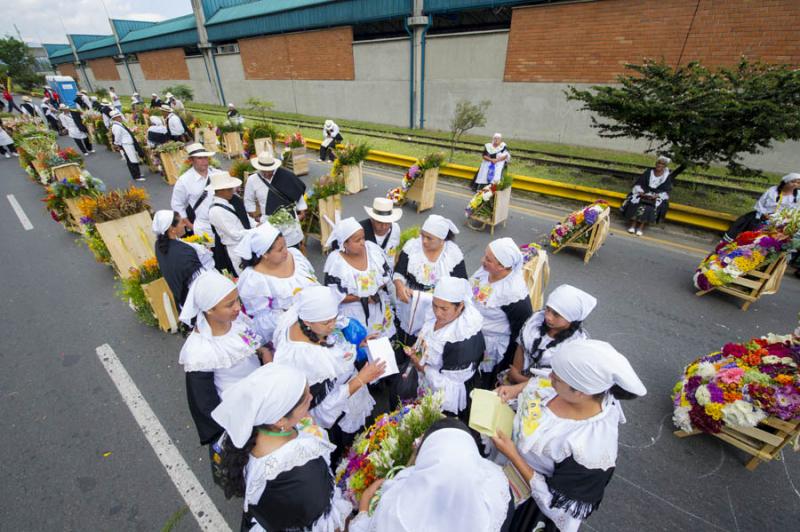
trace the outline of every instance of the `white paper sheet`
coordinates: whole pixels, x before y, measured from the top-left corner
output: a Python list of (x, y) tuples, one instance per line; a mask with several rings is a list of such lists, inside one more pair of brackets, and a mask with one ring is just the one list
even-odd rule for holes
[(391, 343), (387, 337), (383, 337), (376, 339), (367, 341), (370, 362), (375, 363), (383, 360), (386, 364), (385, 370), (381, 378), (384, 378), (391, 375), (399, 373), (399, 370), (396, 361), (394, 352)]

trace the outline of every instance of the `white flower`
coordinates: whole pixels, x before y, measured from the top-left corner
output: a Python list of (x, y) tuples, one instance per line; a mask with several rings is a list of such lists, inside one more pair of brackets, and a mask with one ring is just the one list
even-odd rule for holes
[(702, 362), (698, 364), (698, 366), (695, 375), (699, 376), (705, 380), (708, 380), (712, 378), (716, 375), (716, 369), (712, 363), (708, 362)]
[(777, 335), (773, 333), (769, 333), (765, 338), (769, 344), (778, 343), (783, 343), (792, 340), (792, 334), (782, 335)]
[(483, 201), (489, 201), (491, 198), (492, 197), (492, 193), (490, 192), (484, 192), (482, 195)]
[(711, 400), (710, 393), (706, 385), (702, 385), (697, 388), (695, 393), (695, 397), (697, 401), (700, 406), (704, 406)]
[(779, 363), (781, 359), (779, 357), (772, 355), (767, 355), (762, 358), (762, 363), (769, 364), (774, 364)]
[(673, 420), (674, 425), (680, 429), (686, 432), (693, 432), (693, 427), (691, 423), (689, 414), (690, 408), (688, 407), (683, 407), (679, 406), (674, 409)]
[(763, 410), (754, 408), (751, 403), (741, 400), (737, 400), (722, 407), (723, 422), (728, 426), (753, 427), (757, 425), (760, 421), (766, 417), (766, 413)]

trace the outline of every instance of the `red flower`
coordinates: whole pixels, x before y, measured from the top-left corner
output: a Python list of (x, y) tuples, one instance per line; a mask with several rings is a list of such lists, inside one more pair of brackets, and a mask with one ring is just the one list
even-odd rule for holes
[(737, 236), (735, 240), (737, 244), (742, 245), (747, 245), (752, 244), (755, 239), (762, 234), (756, 231), (746, 231)]
[(748, 354), (748, 351), (746, 347), (740, 344), (728, 343), (722, 349), (722, 353), (726, 356), (731, 356), (737, 358), (741, 358)]

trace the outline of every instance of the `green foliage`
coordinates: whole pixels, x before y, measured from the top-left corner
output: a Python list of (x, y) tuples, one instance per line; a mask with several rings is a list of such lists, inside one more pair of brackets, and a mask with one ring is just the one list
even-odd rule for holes
[(274, 103), (269, 101), (262, 100), (256, 97), (252, 97), (246, 101), (246, 105), (254, 112), (260, 116), (262, 122), (266, 122), (268, 114), (274, 107)]
[(5, 38), (0, 38), (0, 64), (3, 64), (3, 83), (5, 86), (5, 76), (11, 77), (13, 82), (25, 89), (30, 89), (35, 86), (44, 84), (44, 77), (36, 73), (36, 63), (32, 54), (25, 43), (13, 37), (7, 37)]
[(367, 158), (371, 149), (369, 145), (365, 143), (359, 143), (357, 144), (346, 144), (335, 149), (336, 158), (337, 158), (341, 166), (353, 166), (358, 164)]
[(444, 163), (445, 159), (445, 154), (442, 152), (435, 152), (427, 155), (419, 160), (418, 166), (421, 172), (425, 172), (427, 170), (440, 167)]
[(92, 222), (88, 224), (84, 224), (84, 231), (81, 238), (93, 254), (97, 262), (105, 264), (111, 264), (111, 255), (101, 236)]
[(242, 124), (235, 123), (231, 123), (226, 120), (217, 123), (217, 127), (221, 134), (232, 132), (243, 132), (244, 128)]
[(249, 159), (235, 159), (231, 164), (228, 170), (229, 174), (234, 177), (244, 180), (245, 174), (249, 174), (255, 172), (255, 168), (251, 164)]
[(250, 130), (250, 140), (254, 143), (256, 139), (269, 138), (272, 140), (274, 146), (280, 133), (276, 127), (272, 124), (267, 122), (262, 122), (253, 126)]
[(502, 173), (500, 181), (497, 184), (497, 190), (504, 190), (511, 187), (513, 183), (513, 178), (511, 173), (504, 168), (504, 170)]
[(467, 100), (462, 100), (457, 103), (450, 124), (450, 135), (451, 145), (450, 158), (452, 158), (456, 144), (464, 133), (469, 130), (476, 127), (483, 127), (486, 122), (486, 113), (491, 104), (490, 100), (484, 100), (475, 105)]
[(404, 245), (410, 240), (419, 236), (420, 234), (420, 226), (412, 226), (405, 229), (401, 232), (399, 243), (397, 248), (398, 252), (403, 249)]
[(94, 95), (100, 100), (105, 99), (103, 98), (108, 99), (110, 95), (110, 93), (108, 89), (104, 87), (97, 87), (94, 92)]
[(663, 62), (648, 61), (641, 65), (626, 65), (634, 74), (618, 77), (619, 86), (595, 86), (588, 90), (581, 90), (571, 87), (566, 91), (567, 99), (583, 102), (583, 110), (591, 111), (601, 118), (592, 117), (592, 124), (603, 138), (628, 137), (647, 140), (653, 145), (647, 152), (667, 152), (677, 163), (705, 167), (716, 161), (723, 162), (733, 174), (758, 174), (740, 163), (742, 154), (760, 153), (774, 141), (797, 140), (800, 136), (800, 72), (785, 65), (772, 65), (758, 62), (752, 63), (743, 57), (736, 67), (711, 70), (696, 62), (675, 68)]
[(178, 85), (166, 87), (163, 91), (165, 93), (171, 93), (174, 97), (183, 102), (192, 102), (194, 94), (192, 89), (188, 85), (182, 84), (176, 84)]

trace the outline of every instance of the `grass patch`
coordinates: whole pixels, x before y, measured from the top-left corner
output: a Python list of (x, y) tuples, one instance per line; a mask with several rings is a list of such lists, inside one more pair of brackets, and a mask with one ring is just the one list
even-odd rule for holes
[(162, 532), (172, 532), (183, 517), (187, 514), (189, 509), (188, 506), (183, 506), (174, 513), (170, 517), (167, 521), (162, 528)]

